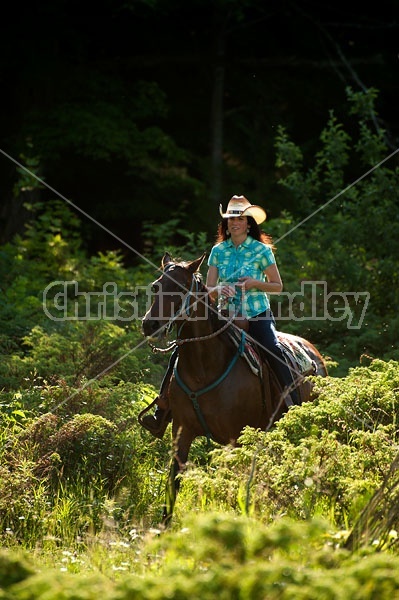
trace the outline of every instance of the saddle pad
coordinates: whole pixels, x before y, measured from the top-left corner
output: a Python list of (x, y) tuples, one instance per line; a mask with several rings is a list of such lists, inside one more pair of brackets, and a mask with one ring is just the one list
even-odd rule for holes
[[(257, 376), (259, 376), (261, 372), (261, 361), (260, 356), (258, 352), (253, 344), (250, 340), (246, 338), (245, 341), (245, 345), (243, 357), (245, 359), (253, 373)], [(237, 348), (241, 342), (242, 333), (242, 329), (236, 326), (233, 326), (228, 329), (228, 334), (230, 338), (234, 344)]]
[[(277, 332), (278, 341), (287, 357), (292, 363), (292, 367), (297, 369), (301, 375), (309, 375), (316, 372), (316, 366), (314, 362), (308, 354), (296, 336), (285, 333)], [(254, 374), (258, 376), (261, 372), (262, 361), (256, 346), (251, 340), (246, 338), (245, 341), (245, 350), (243, 356)], [(237, 349), (241, 341), (242, 330), (235, 326), (228, 328), (229, 336)]]
[(315, 363), (308, 354), (305, 349), (296, 336), (285, 333), (277, 332), (278, 340), (284, 350), (297, 366), (302, 375), (308, 375), (316, 372), (316, 365)]

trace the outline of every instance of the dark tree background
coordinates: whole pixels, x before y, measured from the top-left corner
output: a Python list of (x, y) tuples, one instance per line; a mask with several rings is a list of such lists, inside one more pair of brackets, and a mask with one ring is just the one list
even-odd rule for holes
[[(296, 207), (277, 181), (273, 140), (279, 125), (284, 125), (309, 158), (315, 153), (318, 136), (332, 108), (339, 117), (343, 113), (347, 85), (358, 90), (373, 87), (379, 90), (377, 125), (386, 129), (389, 147), (397, 148), (399, 136), (397, 101), (399, 88), (398, 67), (398, 0), (386, 1), (360, 9), (356, 3), (243, 0), (103, 0), (95, 3), (58, 0), (44, 0), (37, 3), (9, 5), (9, 16), (2, 22), (0, 64), (1, 97), (0, 218), (2, 243), (23, 227), (26, 216), (23, 205), (27, 195), (12, 193), (17, 175), (16, 165), (6, 154), (27, 165), (38, 159), (37, 175), (120, 238), (140, 250), (143, 221), (165, 222), (173, 215), (181, 215), (188, 229), (213, 233), (217, 220), (218, 203), (226, 204), (232, 193), (246, 194), (252, 202), (264, 205), (273, 219), (285, 208), (295, 215)], [(118, 241), (86, 217), (82, 234), (88, 251), (118, 247)], [(54, 197), (54, 192), (44, 188), (31, 196), (36, 201)]]

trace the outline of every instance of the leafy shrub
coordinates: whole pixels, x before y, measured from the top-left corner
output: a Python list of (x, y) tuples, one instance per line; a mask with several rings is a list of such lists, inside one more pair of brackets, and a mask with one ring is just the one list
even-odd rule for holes
[(308, 518), (317, 514), (326, 515), (339, 526), (346, 527), (379, 486), (397, 452), (396, 444), (399, 403), (397, 398), (399, 363), (375, 360), (370, 366), (352, 369), (346, 378), (315, 378), (315, 389), (318, 396), (314, 401), (291, 409), (268, 434), (249, 428), (245, 429), (239, 441), (241, 445), (236, 448), (218, 448), (212, 451), (209, 466), (200, 468), (192, 464), (184, 475), (180, 501), (185, 509), (213, 509), (219, 505), (228, 511), (243, 511), (267, 520), (283, 513), (298, 519)]
[[(119, 575), (115, 563), (117, 555), (111, 546), (94, 573), (85, 568), (74, 575), (51, 568), (41, 568), (39, 572), (21, 571), (16, 581), (8, 583), (7, 592), (14, 600), (69, 598), (93, 598), (99, 596), (110, 599), (125, 599), (160, 600), (166, 597), (184, 599), (188, 597), (210, 599), (217, 597), (222, 599), (239, 598), (244, 600), (314, 598), (369, 600), (376, 598), (387, 600), (396, 596), (399, 589), (398, 558), (386, 553), (365, 553), (355, 556), (339, 547), (340, 532), (334, 532), (324, 520), (314, 520), (298, 523), (286, 518), (280, 518), (272, 525), (266, 526), (253, 519), (219, 513), (193, 514), (185, 518), (181, 529), (158, 536), (155, 532), (142, 540), (139, 546), (126, 544), (123, 566)], [(82, 565), (91, 555), (80, 554), (82, 561), (76, 560), (75, 565)], [(134, 554), (141, 555), (141, 563), (135, 564)], [(12, 555), (5, 557), (9, 564), (16, 560)], [(138, 573), (130, 567), (134, 563)]]
[[(347, 319), (334, 322), (330, 319), (289, 321), (282, 324), (291, 332), (302, 335), (323, 346), (324, 353), (331, 356), (338, 365), (337, 374), (344, 375), (349, 367), (355, 365), (363, 353), (386, 360), (399, 358), (396, 341), (399, 333), (397, 313), (399, 272), (397, 266), (399, 232), (396, 195), (399, 171), (396, 167), (388, 168), (388, 163), (380, 164), (390, 153), (384, 138), (385, 132), (380, 129), (376, 131), (371, 116), (376, 114), (375, 103), (378, 93), (372, 89), (358, 93), (348, 89), (349, 113), (359, 119), (358, 127), (338, 122), (333, 112), (320, 136), (320, 150), (308, 164), (301, 149), (292, 141), (284, 128), (280, 128), (276, 141), (276, 163), (280, 184), (288, 190), (300, 214), (295, 221), (287, 214), (283, 223), (270, 222), (270, 230), (276, 239), (284, 239), (283, 243), (278, 245), (279, 261), (286, 290), (299, 294), (300, 282), (325, 281), (327, 293), (343, 293), (370, 292), (370, 299), (364, 320), (357, 329), (349, 329)], [(311, 306), (318, 315), (323, 315), (326, 301), (322, 293)], [(362, 303), (352, 303), (351, 310), (357, 314)]]
[(15, 584), (26, 579), (34, 573), (34, 570), (25, 557), (15, 556), (17, 555), (11, 555), (5, 551), (0, 552), (0, 589), (6, 589)]

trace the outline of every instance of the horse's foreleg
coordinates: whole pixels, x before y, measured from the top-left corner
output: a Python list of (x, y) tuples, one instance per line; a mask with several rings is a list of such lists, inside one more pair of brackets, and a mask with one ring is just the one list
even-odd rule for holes
[(166, 527), (169, 525), (172, 517), (177, 494), (179, 486), (178, 475), (180, 471), (179, 469), (179, 465), (176, 459), (173, 457), (170, 463), (165, 493), (165, 502), (163, 510), (162, 524)]
[(184, 469), (187, 460), (190, 447), (193, 439), (191, 435), (183, 435), (181, 428), (178, 432), (173, 431), (174, 443), (174, 454), (170, 463), (166, 487), (165, 500), (162, 522), (165, 527), (169, 525), (172, 517), (177, 494), (180, 488), (181, 474)]

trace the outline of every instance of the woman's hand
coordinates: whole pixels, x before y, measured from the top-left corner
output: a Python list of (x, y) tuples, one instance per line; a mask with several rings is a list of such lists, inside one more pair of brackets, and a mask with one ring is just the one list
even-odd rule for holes
[(226, 297), (234, 297), (236, 293), (235, 287), (231, 285), (223, 285), (219, 287), (221, 295), (225, 296)]
[(253, 288), (257, 288), (260, 281), (251, 277), (246, 276), (244, 277), (239, 277), (237, 287), (240, 287), (243, 291), (252, 289)]
[(226, 285), (228, 284), (220, 285), (221, 284), (214, 286), (207, 286), (208, 291), (212, 298), (214, 299), (221, 296), (228, 297), (234, 297), (236, 293), (236, 291), (234, 285)]

